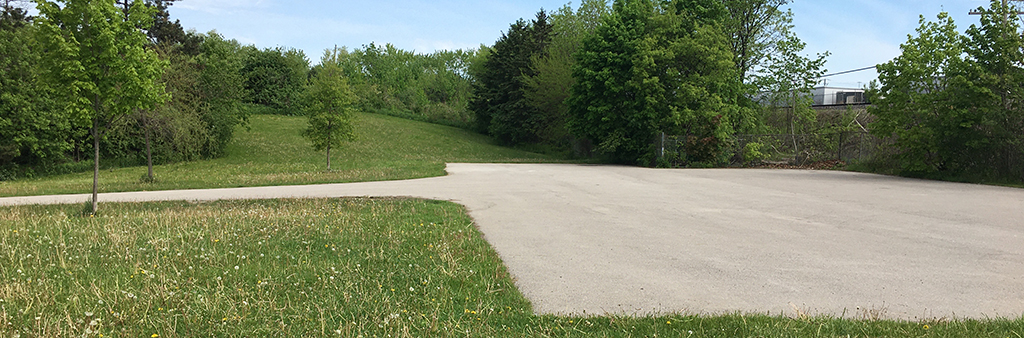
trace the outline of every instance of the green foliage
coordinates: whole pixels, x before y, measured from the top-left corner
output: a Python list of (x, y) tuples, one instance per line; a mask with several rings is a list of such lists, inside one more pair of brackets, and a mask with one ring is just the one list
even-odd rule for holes
[[(324, 154), (313, 149), (301, 133), (310, 125), (304, 116), (256, 115), (250, 117), (249, 128), (239, 128), (223, 156), (213, 159), (165, 164), (156, 167), (160, 177), (156, 184), (141, 184), (138, 177), (147, 171), (145, 167), (104, 167), (104, 190), (109, 192), (130, 191), (146, 191), (335, 183), (411, 179), (445, 175), (445, 164), (455, 162), (486, 163), (550, 162), (558, 160), (549, 156), (496, 146), (491, 138), (463, 129), (370, 113), (356, 113), (359, 127), (355, 129), (356, 140), (345, 145), (345, 157), (336, 158), (329, 173), (323, 170)], [(67, 194), (76, 194), (88, 190), (92, 180), (91, 173), (81, 173), (23, 179), (0, 184), (0, 196)]]
[(800, 54), (807, 45), (787, 28), (782, 31), (782, 37), (774, 42), (775, 53), (765, 55), (765, 61), (769, 66), (755, 71), (750, 75), (751, 81), (760, 91), (760, 100), (766, 104), (762, 107), (765, 115), (779, 113), (785, 114), (788, 126), (785, 131), (777, 130), (771, 132), (790, 133), (795, 162), (801, 162), (812, 156), (802, 156), (805, 151), (801, 149), (797, 134), (815, 134), (823, 131), (816, 129), (818, 112), (813, 109), (814, 98), (812, 92), (819, 80), (826, 72), (824, 66), (829, 53), (819, 54), (814, 58)]
[(471, 50), (438, 51), (431, 54), (419, 54), (399, 49), (389, 44), (382, 47), (371, 44), (350, 52), (342, 48), (340, 52), (341, 65), (358, 99), (358, 106), (362, 111), (374, 112), (428, 122), (463, 127), (471, 125), (472, 117), (467, 110), (472, 78), (468, 69), (477, 55)]
[(537, 15), (536, 19), (529, 23), (520, 20), (510, 26), (509, 31), (498, 40), (484, 64), (484, 70), (477, 76), (470, 108), (476, 114), (476, 130), (494, 136), (501, 144), (513, 145), (537, 142), (546, 127), (544, 114), (531, 105), (526, 97), (526, 79), (538, 73), (533, 67), (533, 60), (544, 52), (552, 29), (545, 12), (541, 11)]
[(984, 12), (981, 26), (972, 26), (968, 36), (961, 35), (950, 17), (945, 13), (938, 14), (938, 22), (927, 22), (922, 16), (920, 29), (902, 46), (903, 54), (891, 62), (879, 65), (881, 87), (875, 86), (869, 93), (875, 106), (869, 111), (878, 118), (872, 125), (873, 132), (880, 137), (892, 137), (897, 151), (893, 156), (899, 173), (914, 176), (978, 179), (1024, 179), (1024, 162), (1021, 158), (1021, 132), (1024, 120), (1020, 103), (1022, 71), (1019, 63), (1022, 45), (1017, 20), (1003, 20), (1005, 14), (1012, 11), (994, 0), (991, 9)]
[(569, 129), (576, 135), (594, 140), (601, 151), (612, 155), (616, 161), (649, 165), (653, 162), (653, 141), (659, 132), (687, 136), (686, 162), (691, 164), (716, 165), (725, 162), (730, 155), (725, 152), (734, 129), (750, 118), (752, 112), (737, 105), (743, 87), (736, 76), (727, 38), (722, 34), (720, 22), (725, 18), (725, 9), (716, 1), (676, 1), (656, 4), (645, 0), (621, 0), (615, 2), (613, 13), (597, 31), (595, 36), (584, 41), (573, 74), (577, 80), (569, 99)]
[(227, 146), (231, 141), (237, 126), (247, 123), (248, 116), (242, 105), (246, 97), (243, 51), (243, 47), (235, 40), (227, 40), (214, 31), (203, 36), (196, 62), (200, 69), (198, 93), (202, 99), (203, 120), (207, 127), (208, 138), (204, 148), (206, 157), (224, 156)]
[(154, 19), (153, 24), (146, 32), (151, 41), (164, 48), (172, 48), (185, 54), (194, 56), (200, 54), (200, 45), (203, 41), (203, 36), (189, 32), (185, 32), (178, 20), (171, 21), (168, 9), (176, 0), (146, 0), (146, 5), (154, 9), (153, 16)]
[(1024, 36), (1020, 31), (1022, 21), (1009, 19), (1019, 18), (1016, 14), (1021, 9), (1013, 7), (1002, 7), (998, 1), (993, 1), (989, 10), (977, 9), (985, 13), (981, 19), (981, 26), (973, 25), (968, 29), (966, 34), (970, 41), (966, 48), (975, 65), (967, 77), (985, 89), (985, 95), (975, 101), (976, 109), (986, 111), (985, 122), (980, 125), (991, 144), (984, 152), (975, 154), (975, 160), (985, 163), (990, 171), (981, 173), (995, 178), (1024, 183), (1024, 66), (1021, 62), (1024, 58)]
[(572, 75), (572, 68), (575, 63), (575, 55), (581, 46), (583, 40), (593, 34), (610, 10), (605, 0), (584, 0), (576, 11), (567, 5), (552, 14), (550, 18), (552, 29), (549, 42), (543, 52), (533, 56), (532, 67), (534, 74), (523, 78), (524, 96), (530, 106), (540, 114), (540, 120), (537, 131), (539, 142), (563, 149), (570, 147), (574, 141), (566, 128), (565, 120), (568, 108), (566, 101), (570, 93), (570, 89), (575, 81)]
[(0, 17), (0, 180), (10, 179), (25, 167), (41, 167), (54, 165), (66, 160), (65, 153), (71, 149), (71, 124), (67, 116), (62, 113), (54, 99), (53, 91), (40, 79), (39, 61), (41, 48), (33, 37), (37, 30), (28, 24), (26, 12), (18, 8), (4, 7)]
[(146, 48), (148, 40), (140, 30), (152, 25), (152, 11), (138, 0), (133, 1), (122, 13), (112, 1), (64, 0), (55, 1), (35, 0), (40, 15), (36, 22), (43, 45), (42, 63), (52, 88), (58, 88), (62, 98), (66, 98), (73, 120), (90, 120), (94, 151), (93, 212), (97, 211), (100, 142), (105, 130), (116, 120), (139, 110), (151, 110), (167, 99), (164, 90), (158, 80), (165, 64), (153, 51)]
[(46, 74), (68, 99), (69, 110), (81, 120), (94, 120), (104, 123), (133, 112), (138, 109), (151, 109), (166, 99), (158, 80), (165, 64), (154, 52), (146, 48), (147, 43), (146, 36), (138, 32), (138, 27), (148, 27), (152, 22), (149, 10), (138, 1), (133, 2), (129, 12), (125, 15), (115, 7), (112, 1), (60, 0), (56, 2), (37, 0), (36, 5), (41, 14), (35, 22), (39, 29), (45, 50), (42, 60)]
[(792, 12), (783, 12), (779, 8), (789, 3), (791, 0), (724, 0), (723, 2), (729, 13), (728, 19), (724, 23), (724, 32), (729, 35), (731, 48), (739, 75), (745, 83), (752, 84), (754, 79), (750, 76), (759, 69), (771, 69), (773, 62), (769, 59), (773, 57), (778, 58), (777, 49), (777, 44), (790, 39), (792, 24)]
[(309, 62), (301, 50), (281, 48), (259, 50), (254, 47), (248, 47), (241, 72), (244, 78), (245, 88), (249, 95), (248, 101), (253, 104), (260, 105), (274, 109), (283, 114), (289, 115), (298, 113), (298, 106), (309, 72)]
[(748, 165), (756, 164), (768, 158), (768, 155), (761, 150), (766, 147), (761, 143), (755, 142), (750, 142), (745, 145), (742, 151), (743, 158), (745, 163), (743, 164)]
[(338, 48), (327, 51), (321, 61), (321, 67), (315, 76), (311, 79), (306, 91), (307, 95), (304, 109), (308, 118), (309, 126), (303, 133), (304, 137), (311, 141), (314, 149), (318, 151), (327, 150), (327, 170), (331, 170), (330, 152), (332, 148), (341, 146), (344, 142), (353, 140), (355, 136), (354, 129), (354, 96), (343, 74), (339, 59), (342, 55)]
[(194, 57), (177, 54), (166, 54), (161, 57), (170, 62), (160, 80), (171, 97), (167, 103), (150, 110), (138, 111), (128, 118), (116, 120), (102, 142), (102, 157), (129, 163), (144, 163), (146, 152), (146, 133), (150, 134), (153, 158), (156, 163), (165, 163), (202, 158), (209, 132), (202, 120), (202, 97), (197, 91), (199, 87), (199, 67)]
[(198, 35), (200, 54), (195, 56), (188, 55), (175, 45), (161, 45), (161, 58), (169, 61), (161, 80), (171, 98), (167, 103), (152, 110), (138, 112), (130, 118), (116, 121), (102, 144), (104, 157), (111, 157), (129, 166), (142, 163), (145, 156), (145, 133), (151, 134), (153, 160), (157, 163), (166, 163), (196, 160), (223, 156), (237, 126), (244, 123), (247, 117), (242, 108), (242, 103), (245, 97), (244, 82), (240, 72), (242, 65), (242, 48), (236, 40), (226, 40), (214, 31), (204, 35)]
[(762, 100), (767, 101), (769, 110), (783, 108), (788, 110), (790, 114), (789, 134), (807, 133), (809, 131), (798, 127), (806, 127), (815, 123), (817, 113), (811, 108), (813, 101), (812, 91), (826, 71), (824, 67), (828, 53), (819, 54), (813, 59), (801, 53), (807, 45), (794, 34), (787, 31), (784, 38), (776, 43), (776, 53), (767, 56), (767, 60), (772, 66), (761, 70), (752, 75), (753, 81), (762, 91)]
[[(172, 1), (152, 1), (143, 6), (131, 1), (118, 0), (112, 13), (137, 17), (123, 25), (143, 28), (149, 21), (146, 16), (157, 21), (163, 20), (166, 27), (145, 29), (152, 41), (141, 35), (122, 40), (138, 43), (126, 57), (145, 53), (144, 63), (152, 62), (156, 64), (134, 66), (145, 68), (142, 75), (160, 74), (159, 80), (151, 83), (157, 100), (170, 99), (165, 104), (150, 101), (143, 107), (116, 114), (105, 114), (96, 120), (100, 145), (99, 156), (116, 165), (137, 165), (145, 158), (147, 141), (151, 141), (153, 158), (158, 164), (222, 156), (237, 126), (245, 122), (246, 115), (240, 104), (245, 97), (244, 80), (241, 73), (243, 49), (235, 40), (228, 41), (213, 31), (207, 35), (183, 32), (178, 24), (170, 22), (165, 9)], [(0, 178), (11, 179), (39, 174), (58, 174), (86, 169), (78, 162), (98, 156), (84, 152), (91, 140), (93, 100), (67, 99), (84, 91), (63, 85), (75, 73), (63, 74), (64, 65), (75, 67), (76, 63), (63, 57), (43, 59), (43, 48), (61, 48), (73, 41), (52, 41), (45, 33), (48, 23), (31, 24), (24, 12), (12, 7), (2, 16), (0, 33), (5, 37), (0, 43), (0, 53), (10, 54), (1, 60), (7, 65), (1, 68), (4, 98), (0, 103), (5, 112), (0, 119)], [(133, 86), (115, 83), (110, 91), (118, 103), (147, 101), (146, 97), (123, 91)], [(127, 65), (100, 63), (98, 73), (116, 76), (120, 72), (132, 74)], [(86, 89), (93, 86), (79, 80)], [(86, 78), (84, 69), (78, 78)]]

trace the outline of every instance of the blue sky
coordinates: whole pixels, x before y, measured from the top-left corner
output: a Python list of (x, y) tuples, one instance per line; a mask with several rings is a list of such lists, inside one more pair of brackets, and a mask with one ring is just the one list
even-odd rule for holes
[[(357, 48), (372, 42), (379, 44), (390, 43), (402, 49), (426, 52), (442, 49), (475, 48), (481, 44), (492, 45), (512, 23), (520, 18), (532, 18), (539, 9), (554, 10), (567, 4), (567, 0), (534, 0), (522, 1), (500, 0), (430, 0), (321, 1), (313, 0), (180, 0), (171, 9), (172, 17), (180, 20), (185, 28), (204, 32), (215, 30), (229, 38), (260, 47), (288, 46), (304, 50), (315, 63), (326, 49), (336, 45)], [(789, 6), (794, 12), (797, 35), (807, 43), (807, 54), (831, 51), (827, 68), (831, 73), (873, 66), (896, 57), (900, 52), (899, 47), (918, 25), (919, 14), (933, 20), (940, 11), (949, 11), (962, 31), (978, 21), (978, 17), (968, 15), (969, 10), (989, 4), (987, 0), (797, 0)], [(829, 78), (829, 86), (860, 87), (876, 77), (873, 71)]]

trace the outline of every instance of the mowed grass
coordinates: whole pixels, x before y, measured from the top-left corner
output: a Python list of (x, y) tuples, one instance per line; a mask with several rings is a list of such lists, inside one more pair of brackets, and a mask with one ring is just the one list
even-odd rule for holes
[(230, 201), (205, 203), (171, 202), (135, 204), (104, 204), (96, 217), (82, 216), (83, 205), (0, 207), (0, 336), (7, 337), (404, 337), (995, 337), (1022, 337), (1024, 321), (1003, 319), (918, 322), (773, 317), (758, 315), (628, 317), (610, 316), (570, 317), (533, 314), (530, 302), (518, 291), (500, 259), (458, 204), (411, 199), (312, 199), (304, 200)]
[[(357, 140), (332, 151), (332, 171), (326, 171), (326, 153), (314, 151), (300, 133), (308, 126), (305, 118), (273, 115), (253, 115), (248, 129), (238, 128), (225, 158), (155, 166), (156, 183), (144, 183), (141, 179), (147, 167), (137, 167), (102, 170), (100, 174), (100, 191), (105, 192), (142, 191), (331, 183), (409, 179), (444, 175), (445, 162), (505, 163), (512, 162), (550, 162), (554, 160), (548, 156), (494, 145), (490, 138), (461, 129), (375, 114), (358, 114), (356, 129)], [(82, 173), (0, 183), (0, 197), (40, 195), (92, 193), (92, 171)]]

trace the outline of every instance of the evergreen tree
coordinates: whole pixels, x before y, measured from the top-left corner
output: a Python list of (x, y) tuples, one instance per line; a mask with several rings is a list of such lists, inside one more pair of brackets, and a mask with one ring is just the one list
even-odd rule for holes
[(525, 79), (535, 74), (532, 64), (534, 57), (543, 52), (548, 41), (552, 28), (548, 23), (546, 12), (542, 11), (537, 14), (536, 19), (530, 23), (520, 20), (511, 26), (508, 32), (497, 41), (484, 65), (483, 71), (478, 74), (470, 107), (476, 114), (477, 129), (495, 137), (501, 143), (510, 145), (537, 142), (543, 126), (543, 115), (530, 105), (525, 96)]

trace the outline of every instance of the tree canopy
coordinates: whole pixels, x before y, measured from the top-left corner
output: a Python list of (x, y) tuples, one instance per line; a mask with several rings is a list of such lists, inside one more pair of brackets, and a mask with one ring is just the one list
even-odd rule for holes
[(1024, 126), (1024, 111), (1021, 106), (1022, 67), (1020, 63), (1023, 47), (1018, 20), (1006, 20), (1015, 9), (1005, 7), (998, 1), (993, 1), (989, 9), (979, 9), (983, 14), (980, 26), (973, 25), (966, 36), (959, 33), (953, 20), (945, 13), (941, 13), (934, 22), (922, 19), (916, 36), (912, 36), (901, 46), (902, 54), (894, 60), (879, 66), (879, 81), (869, 93), (875, 106), (868, 110), (878, 118), (871, 126), (873, 132), (881, 137), (891, 138), (895, 149), (892, 166), (900, 173), (913, 176), (940, 177), (1023, 179), (1024, 161), (1021, 157)]
[(532, 22), (520, 20), (510, 26), (509, 30), (495, 44), (484, 64), (483, 70), (477, 76), (470, 108), (475, 114), (477, 130), (495, 137), (500, 143), (511, 145), (536, 142), (540, 139), (540, 134), (543, 127), (543, 115), (527, 101), (525, 79), (537, 73), (532, 66), (534, 58), (544, 52), (552, 29), (549, 24), (546, 12), (540, 11)]
[(355, 97), (349, 86), (341, 66), (341, 50), (335, 49), (326, 51), (321, 61), (321, 67), (315, 76), (310, 79), (304, 102), (305, 112), (308, 117), (309, 127), (304, 131), (303, 135), (312, 142), (313, 148), (319, 151), (326, 150), (327, 170), (331, 170), (331, 150), (355, 138), (354, 128), (355, 108), (354, 110)]
[(97, 210), (100, 138), (106, 129), (117, 119), (139, 110), (150, 110), (167, 99), (159, 79), (165, 65), (152, 50), (146, 48), (148, 39), (139, 29), (151, 26), (152, 16), (148, 7), (138, 0), (134, 1), (125, 13), (117, 9), (113, 1), (61, 0), (56, 2), (36, 0), (40, 16), (36, 21), (45, 46), (42, 61), (46, 66), (46, 74), (51, 81), (61, 84), (62, 96), (68, 99), (68, 110), (76, 121), (89, 121), (94, 142), (93, 213)]
[(726, 145), (737, 122), (743, 120), (744, 110), (735, 102), (742, 93), (726, 37), (721, 30), (726, 10), (718, 1), (676, 1), (655, 3), (647, 0), (619, 0), (614, 3), (613, 12), (594, 36), (584, 41), (573, 74), (577, 80), (569, 100), (569, 127), (575, 134), (594, 140), (602, 151), (612, 154), (618, 162), (652, 164), (654, 157), (654, 138), (660, 132), (688, 135), (689, 161), (695, 163), (716, 164), (724, 160)]

